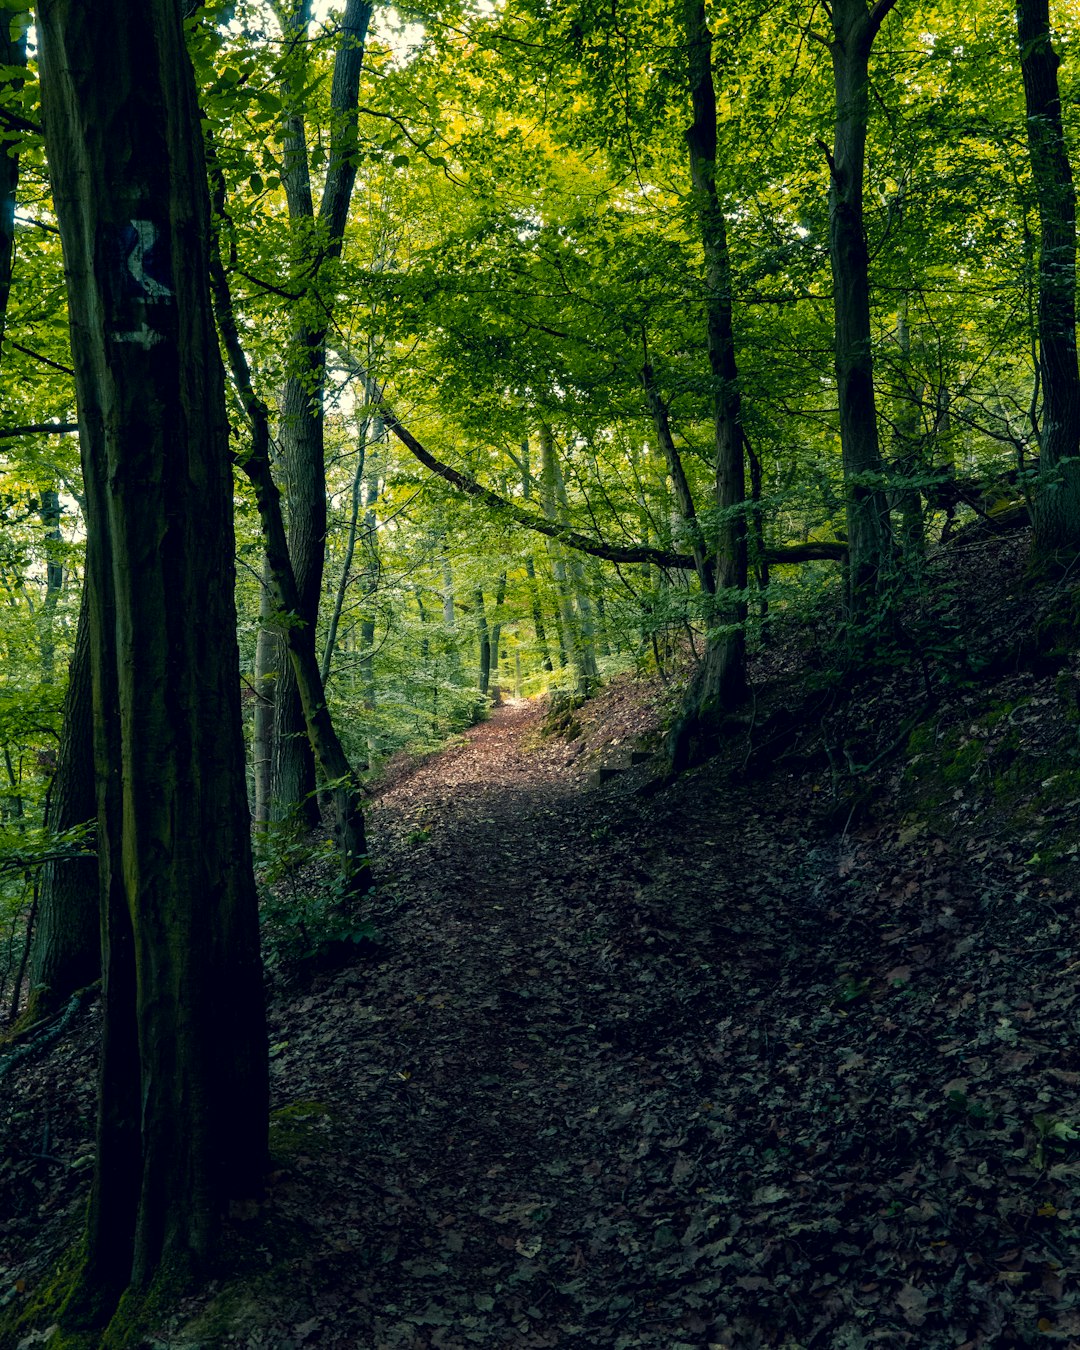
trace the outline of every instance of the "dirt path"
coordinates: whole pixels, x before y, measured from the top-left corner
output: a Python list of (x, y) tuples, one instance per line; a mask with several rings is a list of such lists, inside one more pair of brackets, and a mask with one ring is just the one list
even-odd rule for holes
[[(621, 1195), (627, 1178), (611, 1174), (598, 1143), (608, 1111), (640, 1096), (651, 1070), (623, 1055), (597, 1073), (595, 1044), (610, 1016), (611, 917), (634, 891), (640, 871), (634, 850), (612, 837), (605, 803), (568, 772), (566, 744), (537, 742), (538, 711), (528, 705), (508, 706), (470, 734), (463, 746), (433, 760), (379, 798), (369, 816), (376, 853), (395, 860), (385, 887), (402, 900), (392, 950), (380, 965), (340, 975), (330, 995), (310, 1000), (311, 1022), (275, 1061), (279, 1092), (292, 1096), (302, 1072), (305, 1094), (329, 1107), (326, 1134), (341, 1166), (331, 1206), (312, 1223), (313, 1261), (334, 1267), (315, 1276), (332, 1307), (304, 1308), (303, 1323), (322, 1313), (319, 1344), (349, 1346), (613, 1344), (631, 1305), (612, 1313), (609, 1283), (623, 1263), (609, 1233), (599, 1267), (591, 1226), (597, 1198)], [(599, 1336), (586, 1328), (598, 1313), (607, 1330)], [(320, 1150), (312, 1176), (327, 1163)]]
[[(1077, 1001), (1067, 953), (1051, 970), (1022, 952), (1050, 950), (1077, 907), (1071, 890), (1017, 911), (1020, 860), (961, 839), (952, 842), (887, 822), (848, 833), (814, 812), (825, 782), (806, 772), (733, 787), (715, 763), (646, 802), (625, 782), (590, 791), (563, 741), (538, 742), (536, 710), (512, 706), (380, 797), (371, 814), (376, 855), (390, 863), (384, 893), (397, 903), (383, 959), (344, 973), (282, 1012), (274, 1076), (281, 1101), (313, 1099), (329, 1111), (308, 1122), (314, 1146), (294, 1159), (273, 1198), (309, 1250), (295, 1277), (295, 1343), (366, 1350), (561, 1347), (667, 1350), (890, 1346), (1025, 1346), (1053, 1326), (1070, 1345), (1069, 1239), (1057, 1216), (1080, 1208), (1080, 1184), (1060, 1145), (1039, 1150), (1036, 1120), (1080, 1078), (1061, 1056)], [(280, 1324), (259, 1344), (286, 1346)]]
[[(755, 781), (739, 777), (745, 746), (650, 797), (636, 795), (633, 774), (594, 790), (567, 742), (538, 737), (539, 710), (511, 704), (453, 748), (386, 786), (369, 811), (384, 942), (347, 969), (274, 989), (271, 1017), (275, 1171), (265, 1202), (235, 1215), (243, 1273), (207, 1312), (208, 1290), (153, 1344), (179, 1350), (235, 1345), (281, 1350), (529, 1350), (538, 1346), (632, 1350), (958, 1348), (1080, 1344), (1080, 1243), (1080, 999), (1075, 978), (1080, 887), (1031, 870), (1030, 842), (1011, 836), (992, 814), (976, 829), (966, 793), (955, 803), (957, 827), (936, 833), (893, 782), (861, 825), (830, 794), (828, 767), (767, 765)], [(18, 1203), (19, 1220), (0, 1224), (0, 1263), (17, 1272), (35, 1211), (50, 1251), (78, 1227), (92, 1120), (92, 1025), (12, 1084), (0, 1121), (24, 1153), (0, 1159), (0, 1195)], [(605, 690), (591, 735), (625, 744), (635, 719), (623, 690)], [(1024, 676), (1027, 707), (1051, 708), (1052, 683)]]

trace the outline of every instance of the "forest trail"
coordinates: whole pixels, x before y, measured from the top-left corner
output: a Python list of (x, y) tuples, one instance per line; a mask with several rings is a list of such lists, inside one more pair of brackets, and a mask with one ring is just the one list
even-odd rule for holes
[[(918, 697), (918, 673), (886, 673), (850, 706), (833, 701), (781, 751), (771, 739), (768, 708), (719, 758), (648, 794), (648, 764), (595, 788), (587, 768), (656, 725), (655, 690), (616, 680), (582, 711), (580, 738), (541, 737), (542, 706), (510, 703), (441, 754), (392, 770), (368, 805), (381, 937), (347, 968), (270, 981), (274, 1172), (265, 1199), (234, 1214), (238, 1275), (184, 1305), (152, 1344), (174, 1350), (235, 1346), (317, 1350), (714, 1350), (1080, 1346), (1080, 1078), (1075, 801), (1047, 794), (1075, 739), (1080, 673), (1070, 668), (1011, 669), (986, 686), (945, 686), (933, 719), (871, 777), (838, 777), (821, 738), (834, 735), (864, 765), (879, 756)], [(95, 1011), (41, 1059), (13, 1070), (0, 1106), (0, 1267), (32, 1284), (79, 1229), (92, 1146)], [(796, 650), (777, 645), (773, 667), (798, 670)], [(993, 594), (1022, 603), (975, 557)], [(316, 890), (324, 879), (307, 869), (291, 885)]]
[[(1080, 1171), (1062, 1123), (1077, 1117), (1080, 1059), (1074, 1046), (1076, 897), (1067, 880), (1032, 875), (1025, 843), (988, 817), (977, 823), (966, 787), (954, 809), (968, 824), (958, 835), (913, 816), (895, 775), (872, 821), (831, 800), (829, 772), (775, 763), (756, 782), (715, 761), (652, 797), (635, 793), (649, 769), (594, 790), (573, 744), (539, 737), (540, 707), (512, 705), (376, 797), (369, 819), (392, 911), (385, 952), (277, 1009), (275, 1083), (280, 1103), (312, 1099), (328, 1112), (308, 1119), (314, 1147), (291, 1158), (271, 1202), (304, 1237), (289, 1341), (280, 1322), (248, 1343), (372, 1350), (561, 1347), (666, 1350), (885, 1346), (970, 1347), (1080, 1342), (1072, 1256)], [(1020, 675), (1003, 692), (1042, 703), (1039, 680)], [(896, 719), (884, 702), (870, 712), (891, 738)]]

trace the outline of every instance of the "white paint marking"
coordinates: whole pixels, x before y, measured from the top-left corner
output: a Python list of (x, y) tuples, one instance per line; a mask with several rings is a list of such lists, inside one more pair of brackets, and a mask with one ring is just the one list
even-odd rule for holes
[(143, 292), (146, 300), (153, 302), (171, 299), (173, 295), (172, 290), (156, 279), (146, 274), (144, 267), (145, 256), (157, 239), (159, 232), (153, 222), (146, 220), (131, 220), (131, 224), (136, 233), (136, 243), (127, 260), (127, 266), (132, 276)]
[(142, 346), (144, 350), (148, 350), (154, 345), (164, 341), (164, 336), (160, 333), (153, 330), (144, 322), (139, 331), (123, 333), (115, 332), (111, 335), (116, 342), (130, 342)]

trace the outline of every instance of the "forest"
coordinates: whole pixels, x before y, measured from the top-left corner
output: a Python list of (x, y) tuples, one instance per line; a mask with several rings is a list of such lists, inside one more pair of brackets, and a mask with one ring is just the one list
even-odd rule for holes
[(471, 0), (378, 6), (371, 0), (0, 0), (0, 908), (0, 1347), (646, 1348), (1080, 1345), (1080, 1119), (1076, 923), (1080, 906), (1080, 376), (1076, 340), (1076, 3), (898, 0)]

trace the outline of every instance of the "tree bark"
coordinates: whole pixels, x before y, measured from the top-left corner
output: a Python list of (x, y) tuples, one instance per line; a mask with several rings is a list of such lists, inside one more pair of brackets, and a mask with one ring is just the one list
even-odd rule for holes
[(830, 256), (834, 290), (835, 354), (841, 446), (846, 489), (846, 513), (849, 551), (847, 581), (849, 613), (860, 616), (885, 585), (891, 570), (892, 554), (888, 503), (881, 460), (873, 378), (869, 289), (869, 263), (863, 213), (865, 150), (869, 116), (869, 58), (875, 36), (895, 0), (877, 0), (868, 10), (866, 0), (834, 0), (831, 11), (833, 30), (831, 47), (836, 99), (834, 147), (830, 157)]
[[(98, 863), (92, 855), (48, 862), (43, 866), (30, 965), (31, 1007), (34, 1016), (46, 1016), (68, 1000), (72, 993), (97, 979), (101, 972)], [(93, 820), (96, 816), (90, 638), (89, 589), (84, 585), (66, 696), (56, 771), (51, 788), (46, 822), (51, 830), (65, 831)]]
[[(304, 714), (307, 733), (315, 759), (324, 780), (333, 811), (333, 832), (345, 879), (342, 917), (350, 921), (359, 917), (358, 903), (372, 888), (362, 807), (362, 787), (344, 752), (327, 708), (315, 647), (315, 633), (311, 627), (290, 621), (300, 602), (289, 554), (280, 494), (273, 479), (269, 455), (270, 437), (268, 408), (253, 390), (248, 362), (239, 337), (227, 278), (216, 247), (208, 261), (217, 322), (237, 391), (248, 417), (253, 443), (241, 466), (255, 491), (264, 543), (265, 573), (276, 616), (284, 622), (283, 638)], [(224, 209), (224, 183), (214, 169), (215, 204), (219, 218)]]
[(92, 9), (74, 0), (44, 0), (37, 9), (49, 170), (65, 256), (86, 495), (94, 727), (102, 896), (104, 1022), (97, 1155), (89, 1211), (86, 1259), (62, 1319), (73, 1325), (101, 1325), (125, 1286), (143, 1292), (160, 1272), (181, 1282), (204, 1271), (217, 1255), (222, 1214), (230, 1198), (257, 1193), (267, 1161), (268, 1071), (257, 914), (244, 779), (233, 583), (232, 493), (223, 376), (207, 289), (209, 214), (194, 82), (185, 47), (180, 8), (169, 0), (104, 0)]
[[(329, 165), (316, 221), (311, 187), (303, 110), (293, 107), (285, 122), (283, 177), (291, 222), (300, 253), (303, 281), (311, 294), (301, 306), (292, 337), (280, 428), (285, 493), (288, 506), (288, 545), (300, 601), (295, 620), (316, 629), (322, 585), (327, 520), (323, 401), (327, 335), (332, 308), (324, 277), (339, 257), (355, 177), (358, 91), (368, 27), (373, 8), (369, 0), (346, 0), (332, 80)], [(278, 681), (272, 790), (275, 816), (297, 813), (311, 826), (318, 822), (313, 752), (306, 736), (303, 710), (291, 667), (284, 668)], [(286, 30), (303, 52), (311, 16), (311, 0), (300, 0), (286, 13)], [(302, 87), (307, 63), (300, 58), (300, 77), (292, 82)]]
[(1026, 106), (1029, 151), (1041, 227), (1038, 318), (1039, 366), (1043, 395), (1040, 440), (1040, 488), (1034, 505), (1034, 554), (1041, 563), (1066, 567), (1080, 551), (1080, 394), (1076, 336), (1076, 195), (1063, 124), (1057, 71), (1060, 63), (1052, 44), (1048, 0), (1016, 0), (1017, 27)]
[[(2, 359), (2, 348), (13, 270), (15, 237), (14, 222), (19, 173), (19, 153), (11, 142), (0, 143), (0, 359)], [(21, 29), (14, 38), (10, 35), (9, 24), (19, 17), (14, 11), (6, 8), (3, 12), (3, 26), (0, 30), (0, 61), (10, 73), (5, 75), (0, 85), (16, 90), (22, 86), (27, 60), (26, 29)]]
[(747, 698), (745, 647), (747, 552), (744, 449), (734, 333), (730, 254), (725, 221), (717, 189), (716, 162), (718, 148), (715, 93), (712, 72), (712, 38), (702, 0), (685, 0), (684, 15), (693, 116), (686, 134), (698, 223), (704, 250), (706, 339), (712, 383), (717, 523), (715, 535), (715, 591), (704, 655), (685, 695), (682, 713), (670, 733), (667, 747), (672, 769), (677, 771), (710, 749), (721, 716)]

